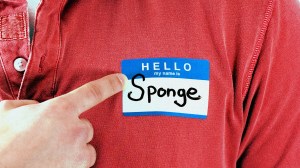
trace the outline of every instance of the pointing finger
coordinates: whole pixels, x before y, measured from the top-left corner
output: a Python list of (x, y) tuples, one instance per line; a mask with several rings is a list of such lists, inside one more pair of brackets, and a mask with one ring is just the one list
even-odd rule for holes
[(73, 111), (79, 115), (89, 109), (108, 98), (122, 90), (126, 80), (127, 80), (126, 76), (122, 74), (113, 74), (104, 77), (100, 79), (87, 83), (80, 87), (68, 93), (50, 100), (44, 102), (44, 104), (49, 103), (59, 108), (59, 107), (64, 108), (61, 110), (72, 111)]

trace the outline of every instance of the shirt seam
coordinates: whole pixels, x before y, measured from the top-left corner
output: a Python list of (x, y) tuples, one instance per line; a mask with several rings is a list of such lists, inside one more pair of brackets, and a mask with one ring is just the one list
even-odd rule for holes
[(263, 24), (262, 22), (262, 27), (260, 30), (259, 36), (257, 41), (255, 47), (251, 60), (249, 68), (246, 79), (246, 84), (244, 85), (242, 95), (244, 100), (249, 90), (250, 85), (252, 80), (254, 71), (257, 64), (258, 59), (260, 54), (265, 37), (269, 24), (270, 21), (272, 17), (272, 14), (274, 6), (274, 0), (269, 0), (264, 17)]
[[(58, 70), (58, 66), (60, 61), (61, 55), (62, 42), (61, 31), (61, 16), (59, 13), (58, 18), (58, 27), (59, 25), (58, 29), (59, 39), (58, 56), (56, 62), (54, 73), (53, 81), (52, 86), (51, 93), (53, 98), (55, 97), (56, 93), (57, 78)], [(62, 0), (60, 4), (59, 12), (61, 12), (63, 7), (66, 2), (65, 0)]]

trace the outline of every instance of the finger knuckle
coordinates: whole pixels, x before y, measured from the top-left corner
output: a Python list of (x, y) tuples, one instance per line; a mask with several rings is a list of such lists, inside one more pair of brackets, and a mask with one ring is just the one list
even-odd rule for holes
[(118, 77), (116, 76), (118, 75), (114, 75), (113, 77), (108, 79), (108, 82), (111, 87), (113, 93), (117, 92), (118, 91), (122, 88), (122, 83)]
[(56, 105), (56, 109), (57, 108), (61, 110), (65, 110), (63, 111), (68, 110), (73, 107), (69, 102), (68, 104), (69, 101), (63, 99), (65, 98), (62, 98), (62, 100), (58, 103), (60, 104)]
[(81, 137), (85, 137), (86, 132), (86, 128), (85, 128), (81, 125), (79, 126), (78, 126), (71, 128), (70, 129), (71, 136), (74, 141), (75, 138), (78, 142), (79, 140), (79, 143), (84, 143), (83, 140), (84, 138)]
[(89, 143), (88, 148), (89, 153), (88, 151), (89, 155), (88, 162), (88, 167), (91, 167), (95, 164), (96, 160), (96, 152), (95, 148), (91, 145)]
[(102, 92), (97, 85), (92, 82), (89, 83), (85, 85), (85, 86), (87, 90), (87, 94), (89, 94), (86, 96), (101, 100), (104, 97)]
[(76, 158), (76, 162), (78, 162), (80, 166), (79, 167), (87, 168), (91, 167), (95, 164), (96, 160), (96, 151), (94, 147), (92, 145), (88, 144), (78, 153), (78, 154)]
[(90, 122), (85, 120), (83, 121), (82, 121), (74, 127), (73, 128), (71, 131), (72, 133), (72, 137), (76, 139), (77, 139), (78, 143), (82, 144), (83, 143), (85, 144), (91, 141), (93, 137), (94, 131), (94, 130)]
[(86, 131), (87, 137), (86, 138), (86, 142), (90, 142), (92, 139), (94, 134), (94, 130), (92, 125), (88, 120), (84, 120), (85, 122), (86, 127)]
[(60, 98), (60, 99), (59, 103), (58, 101), (52, 101), (48, 102), (45, 106), (45, 109), (47, 109), (47, 111), (52, 111), (50, 112), (59, 111), (63, 111), (67, 109), (70, 109), (71, 107), (71, 106), (65, 98)]

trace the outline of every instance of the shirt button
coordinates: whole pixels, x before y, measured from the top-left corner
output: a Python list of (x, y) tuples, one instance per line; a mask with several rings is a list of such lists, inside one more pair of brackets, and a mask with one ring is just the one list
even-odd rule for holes
[(14, 67), (16, 71), (21, 72), (25, 71), (27, 63), (27, 61), (23, 58), (18, 58), (14, 60)]

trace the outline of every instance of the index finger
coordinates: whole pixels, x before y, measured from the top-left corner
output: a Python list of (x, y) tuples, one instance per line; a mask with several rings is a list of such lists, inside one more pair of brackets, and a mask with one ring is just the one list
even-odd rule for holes
[(124, 84), (127, 79), (125, 75), (119, 73), (115, 74), (108, 75), (100, 79), (87, 83), (76, 89), (68, 93), (52, 99), (44, 102), (42, 103), (50, 103), (50, 104), (54, 103), (55, 107), (59, 107), (62, 103), (63, 105), (64, 110), (69, 111), (73, 111), (79, 115), (84, 112), (96, 105), (100, 103), (106, 99), (119, 92), (124, 89), (123, 88)]

